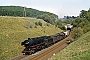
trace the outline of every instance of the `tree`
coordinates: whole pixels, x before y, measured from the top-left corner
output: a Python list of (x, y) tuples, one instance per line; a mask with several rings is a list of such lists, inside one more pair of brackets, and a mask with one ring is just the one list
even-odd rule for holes
[(83, 33), (83, 29), (80, 27), (76, 27), (72, 30), (71, 34), (72, 32), (72, 38), (76, 39), (82, 35)]
[(90, 22), (90, 12), (89, 9), (86, 15), (86, 19)]
[(37, 16), (38, 19), (42, 19), (47, 22), (53, 24), (55, 24), (56, 17), (51, 13), (48, 12), (48, 13), (41, 15)]
[(86, 18), (86, 15), (87, 11), (83, 10), (79, 12), (82, 12), (80, 14), (80, 18)]

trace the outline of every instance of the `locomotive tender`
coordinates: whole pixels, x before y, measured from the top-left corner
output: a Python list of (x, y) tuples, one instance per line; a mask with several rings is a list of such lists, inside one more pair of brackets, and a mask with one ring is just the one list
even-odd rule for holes
[(30, 55), (35, 53), (36, 52), (46, 48), (62, 40), (68, 36), (70, 34), (71, 28), (68, 27), (66, 31), (67, 32), (62, 32), (52, 35), (48, 36), (44, 36), (33, 38), (29, 38), (20, 44), (25, 47), (23, 51), (21, 52), (25, 55)]

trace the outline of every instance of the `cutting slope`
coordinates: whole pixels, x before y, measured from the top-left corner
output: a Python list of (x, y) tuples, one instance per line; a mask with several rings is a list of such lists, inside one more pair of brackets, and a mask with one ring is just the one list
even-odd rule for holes
[[(61, 32), (61, 30), (57, 28), (55, 30), (55, 26), (47, 23), (44, 21), (40, 19), (32, 18), (30, 18), (26, 17), (28, 18), (20, 17), (12, 17), (4, 16), (0, 16), (0, 60), (6, 60), (18, 55), (22, 53), (21, 52), (23, 49), (22, 45), (21, 47), (21, 42), (28, 38), (29, 37), (35, 37), (39, 36), (48, 35), (54, 34), (58, 32)], [(36, 25), (35, 22), (41, 22), (42, 24), (42, 26)]]
[(85, 34), (79, 38), (78, 39), (78, 40), (72, 43), (67, 47), (58, 53), (54, 56), (53, 56), (47, 60), (90, 60), (90, 30), (89, 32)]

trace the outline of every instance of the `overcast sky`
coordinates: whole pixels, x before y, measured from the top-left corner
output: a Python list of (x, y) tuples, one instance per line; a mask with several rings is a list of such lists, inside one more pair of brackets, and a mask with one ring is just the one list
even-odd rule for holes
[(88, 10), (90, 7), (90, 0), (0, 0), (0, 6), (11, 6), (9, 5), (18, 6), (25, 6), (29, 8), (37, 9), (38, 10), (51, 12), (56, 14), (61, 18), (64, 16), (68, 16), (66, 15), (71, 16), (73, 16), (71, 15), (75, 16), (79, 15), (80, 11), (83, 10)]

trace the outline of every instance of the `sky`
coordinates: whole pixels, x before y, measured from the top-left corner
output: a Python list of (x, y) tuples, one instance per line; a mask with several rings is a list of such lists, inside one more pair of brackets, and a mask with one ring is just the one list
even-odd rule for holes
[(45, 11), (53, 13), (59, 16), (59, 18), (63, 18), (65, 16), (78, 16), (79, 15), (81, 10), (88, 10), (90, 7), (90, 0), (0, 0), (0, 6), (12, 6), (10, 5), (15, 6), (23, 6), (24, 8), (24, 6), (28, 8), (31, 8), (36, 9), (41, 11)]

